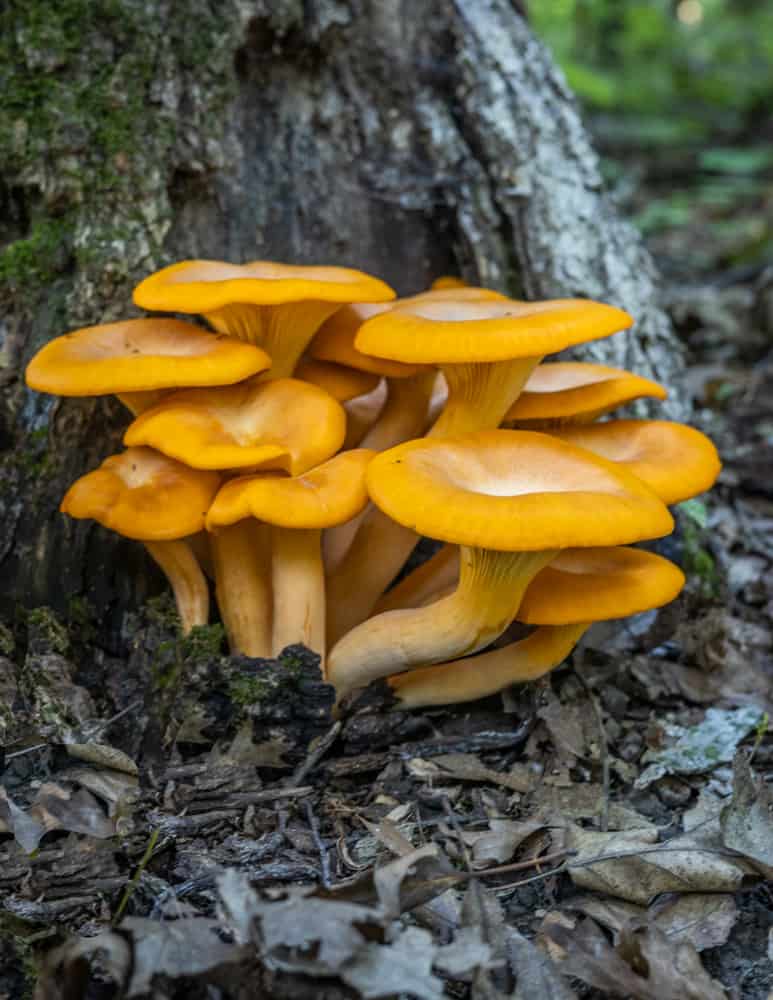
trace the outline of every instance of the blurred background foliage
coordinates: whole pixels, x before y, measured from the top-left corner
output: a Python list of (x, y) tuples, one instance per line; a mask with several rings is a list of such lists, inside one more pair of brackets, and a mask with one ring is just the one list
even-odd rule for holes
[(584, 106), (602, 156), (606, 177), (629, 208), (666, 270), (685, 271), (689, 255), (689, 268), (758, 270), (773, 257), (773, 0), (538, 0), (529, 4), (529, 17), (537, 33), (549, 44)]

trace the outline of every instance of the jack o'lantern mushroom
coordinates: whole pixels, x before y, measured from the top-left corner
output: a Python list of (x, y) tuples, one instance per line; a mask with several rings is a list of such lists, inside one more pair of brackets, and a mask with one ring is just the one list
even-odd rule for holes
[(343, 443), (345, 432), (345, 416), (342, 406), (325, 391), (312, 384), (289, 378), (265, 382), (252, 379), (230, 387), (175, 392), (136, 418), (125, 433), (124, 444), (150, 446), (193, 467), (221, 470), (280, 469), (291, 474), (302, 472), (333, 455)]
[(149, 448), (130, 448), (105, 460), (99, 468), (83, 476), (72, 485), (61, 502), (61, 511), (77, 519), (93, 519), (123, 536), (141, 541), (168, 578), (173, 590), (183, 629), (186, 633), (194, 626), (208, 623), (209, 593), (204, 576), (186, 538), (202, 530), (207, 510), (220, 484), (220, 478), (216, 473), (192, 469)]
[(396, 297), (394, 291), (381, 280), (357, 270), (339, 267), (291, 265), (266, 261), (254, 261), (241, 265), (209, 260), (187, 260), (168, 266), (144, 279), (134, 290), (134, 301), (138, 306), (149, 310), (203, 315), (216, 330), (261, 347), (272, 357), (272, 367), (266, 378), (272, 379), (292, 375), (298, 361), (321, 324), (342, 305), (359, 301), (386, 302)]
[(50, 341), (33, 357), (26, 369), (26, 383), (35, 390), (59, 395), (80, 397), (115, 394), (134, 415), (157, 403), (162, 391), (187, 387), (231, 385), (270, 368), (271, 360), (265, 352), (256, 347), (179, 320), (154, 318), (129, 320), (79, 329)]
[(355, 516), (366, 505), (365, 468), (375, 453), (365, 448), (344, 452), (299, 476), (288, 478), (270, 474), (234, 479), (224, 485), (215, 499), (207, 516), (207, 529), (215, 533), (255, 519), (271, 527), (273, 611), (272, 654), (277, 655), (288, 645), (302, 642), (325, 659), (325, 592), (320, 543), (321, 530), (343, 522)]
[[(267, 472), (275, 469), (295, 476), (331, 457), (342, 444), (345, 433), (345, 414), (340, 404), (319, 387), (289, 378), (262, 383), (253, 379), (225, 389), (197, 390), (175, 393), (138, 417), (126, 432), (124, 440), (127, 445), (149, 445), (194, 468)], [(265, 527), (249, 520), (240, 520), (209, 536), (215, 578), (217, 599), (232, 649), (255, 657), (270, 655), (271, 632), (270, 534)]]
[(402, 708), (412, 708), (465, 702), (493, 694), (513, 684), (536, 679), (561, 664), (593, 622), (625, 617), (667, 604), (677, 596), (684, 584), (684, 575), (679, 568), (664, 558), (640, 549), (613, 547), (565, 550), (536, 575), (526, 590), (517, 615), (518, 620), (538, 627), (524, 639), (495, 650), (467, 658), (418, 669), (390, 677), (388, 683)]
[[(585, 300), (557, 300), (531, 303), (517, 302), (492, 293), (485, 297), (480, 289), (461, 288), (430, 292), (399, 302), (363, 323), (355, 336), (355, 348), (363, 353), (395, 361), (439, 366), (448, 385), (448, 400), (428, 435), (433, 438), (450, 437), (459, 433), (497, 427), (543, 356), (583, 342), (608, 336), (631, 325), (631, 316), (616, 307)], [(379, 598), (406, 561), (417, 540), (416, 534), (372, 509), (363, 518), (354, 539), (329, 578), (329, 635), (334, 642), (369, 616)]]
[(596, 456), (540, 433), (496, 430), (469, 434), (445, 440), (431, 438), (408, 442), (376, 457), (368, 466), (367, 485), (372, 501), (394, 520), (424, 535), (460, 545), (460, 581), (452, 594), (424, 608), (386, 612), (364, 622), (341, 638), (329, 653), (328, 672), (340, 698), (376, 678), (478, 651), (501, 634), (516, 616), (524, 591), (534, 577), (562, 548), (620, 544), (669, 534), (674, 523), (666, 507), (633, 475)]
[(597, 364), (578, 362), (552, 362), (538, 365), (528, 378), (520, 395), (505, 415), (503, 426), (538, 430), (564, 424), (589, 423), (612, 410), (641, 398), (666, 399), (667, 391), (656, 382), (624, 370)]
[(379, 375), (333, 362), (308, 359), (300, 362), (295, 373), (296, 378), (315, 385), (323, 389), (339, 402), (346, 402), (370, 393), (378, 386), (381, 380)]
[(721, 463), (715, 446), (705, 434), (690, 426), (674, 422), (654, 420), (616, 420), (595, 424), (565, 426), (550, 432), (560, 439), (589, 451), (626, 468), (640, 479), (668, 505), (679, 503), (708, 489), (713, 485), (721, 469)]

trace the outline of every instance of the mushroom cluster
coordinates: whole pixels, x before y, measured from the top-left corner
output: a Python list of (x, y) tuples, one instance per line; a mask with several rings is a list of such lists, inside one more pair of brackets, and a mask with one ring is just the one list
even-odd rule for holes
[[(406, 708), (465, 701), (541, 675), (561, 663), (591, 623), (660, 606), (676, 597), (685, 580), (676, 565), (630, 544), (664, 536), (674, 528), (668, 506), (708, 489), (720, 470), (715, 448), (700, 431), (667, 421), (597, 419), (640, 397), (665, 398), (663, 387), (630, 373), (598, 365), (542, 360), (569, 347), (626, 330), (633, 320), (619, 308), (587, 300), (520, 301), (452, 279), (440, 279), (426, 292), (400, 300), (384, 282), (358, 271), (335, 267), (303, 267), (260, 261), (239, 265), (194, 259), (166, 267), (138, 284), (133, 301), (144, 310), (201, 316), (212, 329), (176, 318), (142, 318), (78, 330), (50, 342), (29, 363), (26, 380), (33, 389), (68, 396), (116, 394), (134, 416), (124, 435), (125, 450), (72, 484), (60, 509), (143, 542), (171, 583), (184, 631), (209, 622), (211, 580), (231, 651), (264, 658), (298, 642), (318, 652), (340, 702), (375, 679), (384, 679)], [(432, 558), (400, 578), (420, 536), (445, 543)], [(516, 621), (534, 628), (525, 638), (486, 652)]]

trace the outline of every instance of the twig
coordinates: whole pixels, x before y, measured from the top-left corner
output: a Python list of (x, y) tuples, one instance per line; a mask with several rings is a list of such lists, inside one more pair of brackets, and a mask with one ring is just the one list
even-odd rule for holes
[(135, 872), (132, 878), (125, 888), (120, 902), (112, 922), (114, 926), (118, 924), (128, 903), (138, 884), (142, 874), (151, 858), (160, 833), (159, 829), (155, 827), (152, 831), (146, 848)]
[(307, 776), (316, 766), (338, 737), (342, 727), (342, 721), (336, 721), (326, 733), (318, 738), (313, 748), (285, 783), (291, 787), (301, 785)]
[(327, 848), (322, 839), (319, 832), (319, 823), (312, 807), (311, 802), (307, 800), (304, 805), (312, 836), (314, 842), (319, 854), (323, 886), (327, 889), (331, 888), (331, 879), (329, 858)]

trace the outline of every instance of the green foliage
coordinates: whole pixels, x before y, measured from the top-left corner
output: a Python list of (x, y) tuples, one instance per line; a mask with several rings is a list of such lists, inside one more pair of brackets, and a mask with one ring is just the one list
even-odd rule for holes
[(764, 0), (688, 0), (687, 4), (660, 0), (555, 0), (551, 3), (530, 4), (530, 15), (536, 31), (550, 44), (572, 87), (592, 109), (636, 116), (643, 122), (649, 122), (650, 141), (657, 141), (657, 130), (651, 123), (661, 121), (678, 122), (683, 133), (707, 132), (710, 127), (736, 125), (745, 114), (768, 103), (773, 92), (773, 5)]

